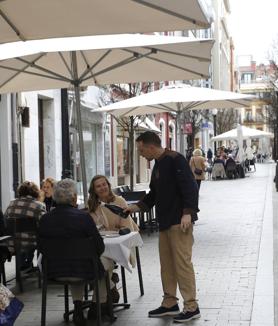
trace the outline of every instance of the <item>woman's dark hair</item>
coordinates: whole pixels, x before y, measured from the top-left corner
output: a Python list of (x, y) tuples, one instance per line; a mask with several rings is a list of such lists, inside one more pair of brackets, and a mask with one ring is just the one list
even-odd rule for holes
[(40, 192), (39, 188), (34, 182), (24, 181), (17, 189), (17, 193), (19, 197), (23, 197), (30, 196), (36, 199), (40, 198), (39, 197)]
[(115, 197), (115, 195), (112, 191), (111, 185), (108, 179), (103, 175), (95, 175), (91, 181), (89, 189), (89, 196), (87, 204), (90, 213), (91, 212), (95, 212), (97, 208), (99, 205), (99, 199), (95, 192), (94, 185), (95, 181), (96, 181), (102, 178), (105, 179), (108, 185), (109, 189), (109, 195), (108, 202), (110, 202), (114, 201)]
[(140, 134), (136, 140), (136, 142), (142, 142), (143, 144), (150, 145), (154, 145), (158, 147), (161, 147), (161, 140), (157, 134), (151, 131), (147, 131), (141, 134)]

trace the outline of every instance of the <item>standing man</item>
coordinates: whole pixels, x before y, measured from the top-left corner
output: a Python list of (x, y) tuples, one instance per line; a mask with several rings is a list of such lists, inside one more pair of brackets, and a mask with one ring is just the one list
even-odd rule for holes
[[(149, 317), (174, 316), (174, 322), (182, 323), (200, 317), (200, 312), (196, 300), (196, 295), (195, 274), (191, 260), (193, 241), (193, 223), (197, 216), (198, 208), (198, 188), (195, 180), (188, 163), (182, 154), (177, 152), (162, 148), (160, 138), (153, 132), (147, 131), (139, 136), (136, 140), (137, 144), (138, 152), (149, 161), (155, 159), (155, 164), (152, 173), (150, 184), (150, 191), (138, 204), (129, 206), (128, 210), (132, 212), (148, 210), (156, 205), (156, 214), (159, 224), (159, 253), (160, 257), (162, 285), (164, 294), (161, 306), (156, 309), (149, 312)], [(182, 312), (180, 312), (176, 295), (177, 284), (184, 301), (184, 306)]]

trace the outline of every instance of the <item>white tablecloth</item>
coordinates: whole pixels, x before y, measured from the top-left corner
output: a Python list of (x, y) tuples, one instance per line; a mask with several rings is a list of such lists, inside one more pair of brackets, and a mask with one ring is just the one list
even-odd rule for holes
[(117, 237), (113, 238), (104, 238), (105, 250), (103, 256), (114, 260), (118, 264), (122, 266), (131, 272), (130, 263), (130, 259), (131, 249), (137, 247), (142, 247), (143, 243), (141, 236), (138, 232), (131, 232), (131, 233)]

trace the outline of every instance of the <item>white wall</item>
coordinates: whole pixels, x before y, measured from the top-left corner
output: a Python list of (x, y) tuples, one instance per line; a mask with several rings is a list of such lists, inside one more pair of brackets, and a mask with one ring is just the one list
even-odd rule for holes
[(44, 96), (43, 106), (44, 114), (44, 158), (45, 172), (44, 170), (45, 177), (51, 176), (57, 180), (61, 179), (62, 169), (62, 146), (61, 123), (61, 101), (60, 90), (56, 90), (52, 91), (40, 92), (39, 97)]
[(5, 211), (10, 201), (10, 200), (14, 198), (13, 185), (13, 177), (12, 150), (11, 127), (11, 104), (10, 95), (1, 95), (0, 108), (0, 143), (1, 175), (1, 186), (2, 206), (2, 210)]
[(23, 94), (26, 100), (26, 104), (30, 109), (30, 128), (24, 128), (24, 163), (25, 179), (33, 181), (38, 184), (40, 183), (39, 162), (39, 146), (38, 123), (38, 99), (43, 98), (44, 126), (44, 159), (45, 169), (44, 173), (46, 177), (50, 176), (58, 180), (61, 179), (62, 165), (61, 132), (61, 107), (60, 90), (49, 90), (51, 91), (29, 92)]
[(224, 5), (223, 0), (213, 0), (213, 5), (215, 14), (215, 18), (212, 29), (213, 29), (213, 37), (215, 41), (212, 52), (212, 76), (213, 88), (218, 89), (226, 90), (230, 90), (230, 46), (229, 35), (227, 35), (223, 24), (225, 24), (226, 20), (229, 16), (229, 14), (226, 10)]

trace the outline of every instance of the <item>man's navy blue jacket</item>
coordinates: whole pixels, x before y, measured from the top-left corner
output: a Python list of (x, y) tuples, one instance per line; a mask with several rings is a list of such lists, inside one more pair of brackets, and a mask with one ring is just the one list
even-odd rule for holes
[(191, 214), (193, 220), (195, 220), (198, 212), (198, 187), (188, 163), (184, 156), (177, 152), (166, 149), (159, 159), (156, 160), (152, 173), (150, 184), (150, 192), (137, 205), (143, 210), (147, 210), (155, 205), (156, 209), (156, 216), (158, 220), (160, 231), (165, 230), (169, 228), (173, 225), (180, 224), (182, 215), (185, 214)]

